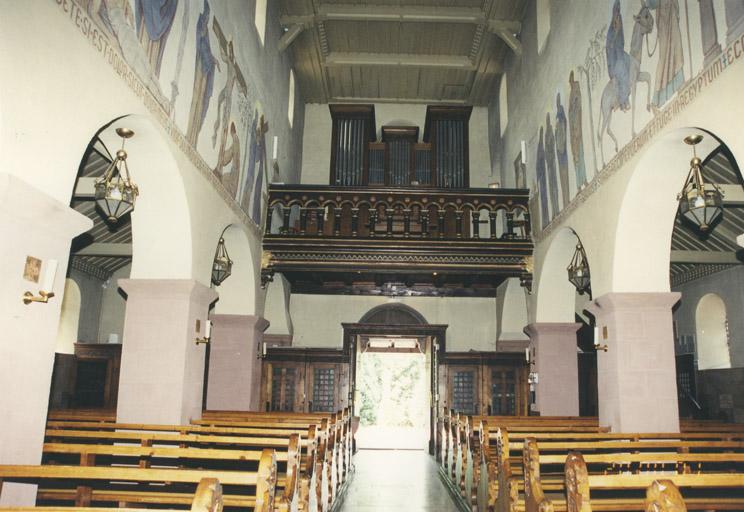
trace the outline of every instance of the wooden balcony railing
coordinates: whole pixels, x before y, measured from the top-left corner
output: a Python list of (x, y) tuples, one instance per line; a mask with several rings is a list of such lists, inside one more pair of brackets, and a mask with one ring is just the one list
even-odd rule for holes
[[(315, 281), (327, 280), (329, 274), (342, 274), (357, 273), (399, 273), (436, 275), (440, 272), (453, 272), (459, 275), (477, 273), (480, 279), (498, 276), (491, 284), (510, 276), (525, 277), (529, 270), (532, 247), (528, 206), (529, 191), (520, 189), (439, 189), (419, 187), (391, 188), (322, 186), (318, 185), (272, 185), (269, 189), (268, 214), (266, 218), (262, 272), (266, 281), (275, 272), (289, 272), (297, 279), (297, 272), (316, 272)], [(318, 271), (326, 276), (318, 280)], [(375, 278), (378, 284), (385, 279)]]

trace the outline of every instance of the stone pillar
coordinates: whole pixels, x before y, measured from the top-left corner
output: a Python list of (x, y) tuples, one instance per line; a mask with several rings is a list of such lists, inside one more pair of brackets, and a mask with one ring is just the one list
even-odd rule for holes
[(613, 432), (679, 432), (679, 423), (672, 316), (672, 307), (679, 301), (680, 293), (607, 293), (596, 300), (585, 309), (595, 317), (599, 344), (608, 346), (606, 352), (599, 350), (597, 359), (598, 373), (598, 400), (600, 425), (611, 427)]
[(264, 318), (252, 315), (239, 315), (217, 314), (212, 316), (213, 323), (210, 348), (207, 408), (211, 410), (227, 410), (254, 411), (261, 410), (260, 397), (262, 359), (260, 359), (263, 334), (270, 323)]
[(732, 44), (744, 31), (744, 3), (740, 0), (725, 0), (725, 15), (727, 27), (727, 37), (726, 42), (727, 46)]
[[(0, 282), (0, 324), (3, 328), (0, 344), (0, 408), (3, 413), (3, 422), (0, 431), (0, 463), (5, 464), (40, 464), (56, 344), (68, 257), (72, 238), (92, 227), (92, 221), (13, 175), (0, 172)], [(0, 506), (31, 506), (35, 505), (36, 485), (6, 483), (2, 487)], [(31, 303), (26, 305), (21, 301), (26, 290), (38, 295), (45, 267), (53, 260), (57, 261), (55, 278), (50, 291), (57, 294), (46, 303)], [(24, 277), (28, 256), (38, 259), (42, 264), (38, 282)]]
[(720, 55), (721, 51), (721, 47), (718, 41), (718, 37), (716, 23), (715, 12), (713, 4), (713, 0), (699, 0), (699, 6), (701, 29), (701, 35), (704, 58), (704, 62), (703, 66), (706, 67)]
[(538, 379), (536, 386), (536, 406), (542, 416), (579, 416), (578, 367), (577, 342), (576, 333), (581, 324), (576, 323), (534, 323), (527, 326), (524, 331), (530, 338), (530, 345), (531, 351), (534, 355), (534, 365), (531, 370), (537, 373)]
[(127, 303), (123, 337), (117, 416), (118, 422), (166, 424), (183, 424), (201, 416), (206, 346), (202, 344), (196, 345), (195, 340), (203, 336), (209, 307), (219, 295), (213, 290), (191, 279), (120, 279), (118, 283), (127, 295)]

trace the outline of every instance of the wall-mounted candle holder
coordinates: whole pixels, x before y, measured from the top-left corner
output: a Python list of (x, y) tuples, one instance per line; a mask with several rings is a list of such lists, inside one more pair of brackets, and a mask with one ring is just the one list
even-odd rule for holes
[(48, 303), (51, 298), (55, 296), (53, 290), (58, 264), (57, 260), (50, 259), (46, 261), (43, 277), (40, 290), (36, 296), (31, 291), (26, 291), (23, 295), (22, 302), (27, 305), (33, 302), (44, 303)]
[(211, 328), (212, 324), (210, 320), (206, 320), (205, 325), (205, 333), (203, 338), (197, 338), (195, 339), (195, 343), (196, 345), (203, 344), (209, 344), (211, 337)]

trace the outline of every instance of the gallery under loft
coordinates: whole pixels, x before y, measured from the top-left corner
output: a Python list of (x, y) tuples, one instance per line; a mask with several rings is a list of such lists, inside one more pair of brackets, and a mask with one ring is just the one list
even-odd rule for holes
[(744, 70), (744, 3), (737, 0), (504, 0), (50, 0), (31, 2), (0, 0), (0, 150), (5, 164), (0, 172), (0, 317), (6, 333), (0, 341), (0, 510), (77, 510), (109, 509), (302, 511), (711, 510), (744, 510), (743, 294), (744, 186), (739, 90)]

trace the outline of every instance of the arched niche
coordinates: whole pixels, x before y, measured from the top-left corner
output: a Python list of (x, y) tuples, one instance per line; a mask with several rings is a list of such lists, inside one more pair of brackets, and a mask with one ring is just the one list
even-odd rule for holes
[(695, 314), (697, 357), (699, 370), (731, 368), (726, 306), (722, 298), (715, 293), (708, 293), (698, 301)]
[(126, 142), (127, 160), (132, 179), (138, 185), (139, 193), (134, 210), (131, 214), (132, 232), (132, 266), (130, 278), (135, 279), (187, 279), (192, 277), (193, 250), (192, 245), (191, 214), (183, 180), (171, 149), (149, 119), (139, 115), (129, 115), (116, 119), (99, 131), (98, 136), (112, 154), (121, 147), (122, 141), (115, 131), (119, 127), (132, 129), (136, 134)]
[(697, 155), (703, 160), (723, 142), (714, 135), (699, 128), (679, 128), (659, 137), (640, 159), (626, 187), (618, 214), (612, 269), (612, 280), (611, 289), (616, 292), (670, 292), (669, 272), (671, 256), (672, 235), (678, 210), (677, 194), (681, 191), (690, 168), (691, 149), (682, 141), (687, 135), (703, 134), (703, 141), (696, 147)]
[(74, 345), (78, 340), (78, 331), (81, 308), (81, 292), (77, 283), (72, 279), (66, 277), (59, 324), (55, 349), (55, 353), (74, 354)]
[[(255, 255), (252, 247), (251, 238), (247, 232), (247, 228), (238, 224), (230, 224), (222, 234), (229, 257), (233, 262), (231, 275), (215, 288), (219, 295), (219, 299), (215, 305), (215, 313), (220, 314), (249, 315), (256, 314), (257, 299), (257, 285)], [(215, 232), (213, 250), (216, 249), (220, 236), (220, 232)]]
[(412, 307), (399, 303), (393, 303), (389, 304), (384, 304), (373, 308), (363, 315), (358, 324), (407, 325), (427, 325), (428, 323), (424, 317)]
[[(579, 238), (572, 228), (564, 227), (551, 240), (538, 272), (537, 282), (535, 288), (535, 322), (564, 322), (571, 323), (575, 322), (577, 292), (575, 287), (568, 279), (567, 268), (579, 242)], [(588, 262), (591, 269), (591, 254), (588, 248), (584, 246)]]

